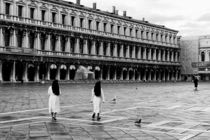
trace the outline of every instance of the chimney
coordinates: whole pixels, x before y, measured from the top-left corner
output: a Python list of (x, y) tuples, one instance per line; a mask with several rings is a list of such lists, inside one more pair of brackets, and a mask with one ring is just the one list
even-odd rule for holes
[(118, 15), (118, 10), (115, 10), (115, 14)]
[(142, 21), (145, 21), (145, 18), (143, 18)]
[(113, 6), (113, 10), (112, 13), (115, 14), (115, 8), (116, 10), (115, 6)]
[(96, 3), (93, 3), (93, 9), (96, 10), (97, 6), (96, 8)]
[(78, 5), (80, 5), (80, 0), (77, 0), (76, 3)]
[(123, 16), (126, 17), (126, 11), (123, 11)]

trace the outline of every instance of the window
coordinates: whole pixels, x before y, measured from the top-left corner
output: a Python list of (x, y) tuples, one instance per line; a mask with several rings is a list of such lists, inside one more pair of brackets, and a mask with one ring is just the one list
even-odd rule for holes
[(18, 16), (21, 17), (22, 17), (22, 14), (23, 6), (18, 6)]
[(42, 10), (41, 13), (41, 20), (44, 21), (45, 21), (45, 10)]
[(33, 19), (34, 19), (34, 11), (35, 9), (34, 8), (30, 8), (30, 18)]
[(99, 31), (99, 26), (100, 22), (97, 21), (96, 24), (96, 30)]
[(151, 40), (153, 40), (153, 37), (154, 33), (151, 33)]
[(146, 39), (148, 39), (149, 35), (148, 37), (149, 33), (150, 32), (146, 32)]
[(156, 34), (156, 41), (160, 41), (158, 39), (158, 34)]
[(130, 36), (132, 36), (132, 32), (133, 32), (132, 28), (130, 28)]
[(92, 20), (88, 20), (88, 29), (93, 29), (91, 28), (92, 26)]
[(55, 23), (56, 21), (56, 13), (54, 12), (52, 12), (52, 22)]
[(65, 25), (65, 21), (66, 15), (62, 14), (62, 24)]
[(10, 3), (6, 3), (5, 8), (5, 13), (6, 15), (10, 15)]
[(141, 37), (143, 40), (144, 36), (144, 31), (141, 31)]
[(204, 62), (205, 60), (205, 53), (203, 52), (201, 52), (201, 61)]
[(108, 23), (104, 23), (104, 32), (106, 32), (107, 24)]
[(137, 39), (138, 37), (138, 30), (136, 28), (135, 35)]
[(126, 35), (126, 27), (124, 27), (124, 35)]
[(111, 33), (114, 33), (114, 26), (115, 25), (111, 24)]
[(82, 18), (80, 18), (80, 27), (83, 28), (83, 23), (84, 19)]
[(120, 26), (117, 26), (117, 33), (120, 34)]
[(75, 26), (75, 17), (73, 16), (71, 16), (71, 26)]

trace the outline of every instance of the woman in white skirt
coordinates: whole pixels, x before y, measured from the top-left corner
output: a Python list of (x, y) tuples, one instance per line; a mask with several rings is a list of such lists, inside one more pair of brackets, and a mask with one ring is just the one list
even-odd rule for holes
[(52, 84), (52, 86), (50, 86), (48, 90), (49, 100), (49, 112), (51, 115), (53, 120), (56, 120), (56, 114), (60, 112), (60, 101), (59, 97), (61, 93), (60, 92), (58, 81), (59, 80), (54, 80)]
[(92, 119), (94, 119), (97, 114), (97, 120), (98, 120), (102, 119), (100, 118), (101, 106), (102, 102), (105, 102), (105, 100), (102, 88), (101, 87), (101, 82), (99, 81), (97, 81), (94, 87), (94, 89), (92, 89), (92, 96), (91, 100), (93, 103), (93, 112)]

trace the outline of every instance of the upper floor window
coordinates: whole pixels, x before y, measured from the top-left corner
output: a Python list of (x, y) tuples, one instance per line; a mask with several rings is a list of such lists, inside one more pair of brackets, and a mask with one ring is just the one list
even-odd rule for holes
[(23, 13), (22, 9), (23, 11), (23, 6), (20, 6), (19, 4), (18, 9), (18, 16), (20, 17), (24, 16), (22, 15)]
[(84, 23), (84, 18), (80, 18), (80, 27), (83, 28), (84, 26), (83, 21)]
[(99, 21), (96, 21), (96, 30), (99, 31), (99, 27), (100, 23)]
[(158, 41), (158, 34), (156, 34), (156, 41)]
[(144, 31), (141, 31), (141, 37), (143, 40), (144, 36)]
[(54, 12), (52, 12), (52, 22), (55, 23), (56, 23), (56, 13)]
[(120, 26), (117, 26), (117, 33), (120, 34)]
[(124, 27), (124, 35), (126, 35), (126, 27)]
[(149, 39), (149, 32), (146, 32), (146, 39)]
[(107, 24), (108, 23), (104, 23), (104, 32), (106, 32)]
[(75, 26), (75, 17), (73, 16), (71, 16), (71, 26)]
[(6, 3), (5, 6), (5, 13), (6, 15), (10, 15), (10, 3)]
[(114, 26), (115, 25), (111, 24), (111, 33), (114, 33)]
[(34, 8), (30, 8), (30, 18), (33, 19), (34, 19), (34, 11), (35, 9)]
[(92, 20), (88, 20), (88, 29), (91, 29), (92, 25)]
[(66, 15), (62, 14), (62, 24), (65, 25), (65, 23)]
[(133, 29), (131, 27), (130, 30), (130, 36), (132, 36)]
[(46, 11), (44, 10), (42, 10), (41, 13), (41, 20), (44, 21), (45, 21), (45, 15)]
[(138, 30), (136, 28), (135, 33), (136, 38), (138, 38)]

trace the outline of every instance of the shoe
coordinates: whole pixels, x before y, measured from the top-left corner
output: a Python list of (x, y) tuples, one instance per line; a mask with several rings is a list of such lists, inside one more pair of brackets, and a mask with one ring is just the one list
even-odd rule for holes
[(54, 116), (53, 119), (54, 120), (56, 121), (57, 120)]
[(97, 119), (98, 121), (102, 118), (99, 116), (99, 112), (97, 115)]
[(93, 120), (95, 117), (95, 113), (93, 113), (92, 118)]

